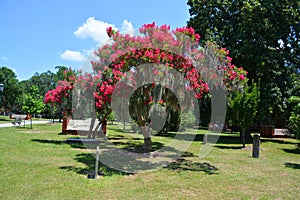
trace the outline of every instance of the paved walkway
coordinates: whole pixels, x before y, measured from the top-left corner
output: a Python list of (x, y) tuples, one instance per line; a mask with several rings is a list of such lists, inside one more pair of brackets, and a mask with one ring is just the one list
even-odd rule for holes
[[(52, 123), (52, 120), (47, 120), (49, 121), (45, 120), (40, 120), (36, 121), (34, 120), (33, 119), (32, 124), (43, 124)], [(15, 125), (11, 123), (11, 122), (9, 123), (0, 123), (0, 128), (7, 127), (12, 127)], [(25, 124), (28, 125), (30, 125), (30, 120), (26, 120)], [(23, 123), (19, 126), (23, 126), (24, 124), (24, 122), (21, 122)]]

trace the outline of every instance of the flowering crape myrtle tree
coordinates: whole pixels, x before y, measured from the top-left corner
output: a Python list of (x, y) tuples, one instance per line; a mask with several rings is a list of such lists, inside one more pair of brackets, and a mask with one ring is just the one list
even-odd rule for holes
[[(195, 104), (192, 100), (200, 98), (211, 89), (226, 88), (230, 90), (237, 86), (246, 82), (246, 71), (231, 64), (231, 58), (228, 56), (229, 52), (224, 48), (220, 49), (215, 45), (209, 42), (204, 48), (198, 46), (200, 36), (194, 32), (193, 28), (184, 27), (171, 30), (169, 26), (165, 25), (158, 27), (154, 23), (143, 25), (139, 30), (141, 36), (132, 36), (128, 34), (122, 34), (118, 31), (113, 30), (111, 27), (107, 28), (107, 32), (111, 40), (109, 44), (104, 45), (95, 52), (97, 59), (91, 62), (93, 70), (91, 79), (84, 90), (80, 81), (75, 81), (74, 88), (78, 85), (80, 92), (76, 92), (79, 96), (83, 95), (89, 100), (91, 96), (95, 101), (92, 105), (95, 109), (95, 115), (91, 114), (92, 118), (98, 118), (99, 124), (106, 120), (113, 109), (116, 114), (128, 111), (130, 116), (138, 125), (144, 137), (144, 147), (146, 151), (151, 151), (151, 129), (160, 129), (163, 125), (153, 118), (153, 113), (158, 113), (159, 116), (165, 119), (169, 119), (169, 112), (171, 109), (182, 113), (190, 111)], [(91, 129), (89, 137), (96, 137)], [(94, 88), (94, 92), (86, 92), (85, 95), (83, 91), (87, 90), (92, 91)], [(75, 105), (81, 105), (80, 101), (76, 101)], [(81, 106), (77, 106), (74, 112), (81, 108)], [(217, 122), (217, 117), (211, 120)], [(75, 98), (80, 100), (83, 98)]]
[(71, 116), (72, 112), (72, 97), (74, 85), (77, 80), (77, 78), (76, 73), (71, 69), (69, 69), (64, 71), (64, 80), (61, 80), (57, 82), (56, 87), (55, 89), (50, 90), (45, 94), (44, 103), (47, 104), (52, 104), (52, 106), (56, 106), (57, 107), (65, 114)]

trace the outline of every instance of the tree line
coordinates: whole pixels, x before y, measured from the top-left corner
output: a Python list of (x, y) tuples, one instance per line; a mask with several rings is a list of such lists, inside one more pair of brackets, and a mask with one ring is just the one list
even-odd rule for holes
[[(35, 73), (30, 79), (26, 80), (19, 81), (16, 75), (13, 70), (3, 65), (0, 69), (0, 81), (4, 86), (4, 90), (0, 97), (0, 110), (2, 114), (19, 113), (25, 113), (40, 114), (51, 119), (53, 112), (51, 105), (46, 105), (42, 102), (47, 91), (52, 89), (56, 87), (56, 83), (60, 80), (64, 80), (64, 72), (70, 68), (63, 66), (55, 66), (56, 72), (47, 71), (42, 73)], [(54, 114), (58, 117), (61, 115), (57, 109)]]

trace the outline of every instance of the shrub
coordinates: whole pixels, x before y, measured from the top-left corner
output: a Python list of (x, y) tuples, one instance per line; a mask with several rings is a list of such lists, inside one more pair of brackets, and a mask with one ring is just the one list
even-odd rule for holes
[(298, 115), (294, 112), (292, 112), (291, 117), (290, 115), (288, 127), (291, 133), (294, 134), (297, 139), (300, 139), (300, 117), (299, 113)]
[(298, 96), (293, 96), (289, 98), (289, 102), (294, 104), (293, 109), (293, 110), (289, 119), (289, 122), (288, 127), (291, 133), (294, 134), (297, 139), (300, 139), (300, 97)]

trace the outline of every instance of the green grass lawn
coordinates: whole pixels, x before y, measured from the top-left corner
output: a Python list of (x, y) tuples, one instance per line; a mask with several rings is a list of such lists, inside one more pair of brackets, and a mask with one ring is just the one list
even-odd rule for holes
[[(197, 156), (202, 142), (202, 137), (199, 133), (186, 153), (179, 159), (168, 167), (154, 171), (135, 174), (126, 174), (100, 165), (100, 169), (105, 174), (97, 179), (87, 179), (87, 172), (94, 168), (94, 158), (89, 151), (79, 144), (69, 144), (64, 141), (71, 136), (61, 135), (61, 124), (46, 124), (42, 125), (34, 125), (33, 129), (18, 127), (0, 128), (0, 199), (300, 199), (300, 151), (296, 149), (296, 140), (290, 139), (269, 139), (262, 140), (260, 158), (252, 158), (251, 144), (247, 144), (247, 148), (241, 149), (240, 141), (232, 137), (222, 137), (210, 153), (205, 158), (201, 159)], [(122, 148), (140, 150), (143, 142), (142, 138), (134, 138), (134, 134), (124, 134), (114, 126), (110, 126), (108, 131), (110, 139)], [(154, 136), (154, 149), (165, 144), (172, 138), (164, 136)]]

